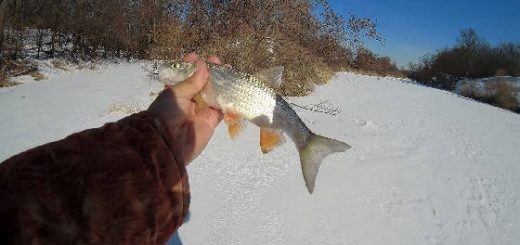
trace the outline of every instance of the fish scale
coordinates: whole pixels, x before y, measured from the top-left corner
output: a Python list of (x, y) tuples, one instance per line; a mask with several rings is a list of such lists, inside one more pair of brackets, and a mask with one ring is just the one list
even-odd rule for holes
[[(224, 106), (224, 111), (228, 109), (235, 113), (250, 119), (264, 115), (268, 117), (272, 121), (272, 114), (275, 104), (274, 91), (260, 82), (260, 80), (242, 72), (237, 72), (229, 68), (215, 65), (208, 65), (211, 76), (209, 86), (202, 91), (203, 97), (215, 97), (215, 101), (208, 99), (210, 105), (215, 106)], [(231, 105), (232, 108), (225, 108), (227, 105)], [(213, 89), (216, 93), (215, 95), (211, 94)], [(258, 125), (261, 126), (268, 126), (266, 125)]]

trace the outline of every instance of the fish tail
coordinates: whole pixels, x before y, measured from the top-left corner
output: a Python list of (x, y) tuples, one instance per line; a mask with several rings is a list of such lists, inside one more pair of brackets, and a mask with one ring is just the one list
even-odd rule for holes
[(313, 134), (307, 144), (303, 147), (299, 149), (300, 160), (302, 166), (302, 170), (306, 186), (308, 190), (309, 194), (312, 194), (315, 186), (316, 177), (318, 173), (319, 168), (323, 159), (327, 156), (333, 153), (339, 152), (343, 152), (351, 148), (351, 146), (343, 142), (333, 139), (314, 134)]

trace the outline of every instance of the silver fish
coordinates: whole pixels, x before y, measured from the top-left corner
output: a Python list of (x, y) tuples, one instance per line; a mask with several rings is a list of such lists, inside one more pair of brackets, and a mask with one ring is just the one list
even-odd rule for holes
[[(209, 81), (200, 93), (205, 103), (209, 106), (221, 109), (225, 113), (224, 120), (228, 126), (229, 133), (232, 138), (236, 136), (244, 124), (245, 119), (260, 127), (260, 145), (263, 153), (267, 153), (284, 142), (283, 133), (287, 134), (295, 144), (298, 150), (304, 179), (307, 189), (310, 194), (314, 191), (316, 178), (321, 162), (327, 155), (337, 152), (341, 152), (351, 149), (349, 145), (340, 141), (315, 134), (308, 128), (296, 113), (282, 97), (276, 94), (272, 87), (280, 84), (282, 79), (283, 67), (276, 67), (264, 70), (253, 75), (237, 71), (224, 66), (208, 63)], [(159, 78), (161, 82), (171, 85), (189, 78), (195, 71), (195, 64), (184, 62), (163, 64), (159, 69)]]

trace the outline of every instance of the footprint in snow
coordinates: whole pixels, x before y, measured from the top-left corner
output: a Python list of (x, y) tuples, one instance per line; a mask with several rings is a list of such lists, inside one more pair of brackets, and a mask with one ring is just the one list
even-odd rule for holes
[(379, 129), (379, 126), (376, 124), (372, 122), (364, 120), (354, 119), (353, 122), (356, 126), (366, 129), (371, 130), (375, 130)]

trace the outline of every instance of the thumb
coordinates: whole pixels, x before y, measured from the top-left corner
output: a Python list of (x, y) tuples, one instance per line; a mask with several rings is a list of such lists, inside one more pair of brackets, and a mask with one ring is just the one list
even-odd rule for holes
[(197, 58), (194, 63), (196, 67), (194, 73), (191, 77), (184, 81), (173, 86), (172, 89), (177, 96), (191, 99), (192, 98), (203, 89), (207, 82), (209, 74), (207, 67), (203, 60)]

